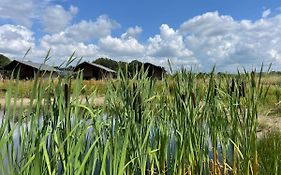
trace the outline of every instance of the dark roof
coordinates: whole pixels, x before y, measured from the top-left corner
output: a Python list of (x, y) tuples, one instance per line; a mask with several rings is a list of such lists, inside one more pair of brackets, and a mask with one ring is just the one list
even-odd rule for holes
[(97, 67), (104, 70), (110, 72), (115, 73), (117, 72), (113, 70), (104, 66), (98, 64), (87, 62), (86, 61), (81, 63), (75, 67), (75, 70), (77, 70), (77, 68), (84, 64), (87, 64), (92, 66)]
[(39, 70), (48, 71), (57, 71), (57, 69), (53, 68), (54, 67), (45, 64), (37, 63), (29, 61), (17, 60), (13, 60), (13, 61), (8, 64), (9, 65), (4, 66), (4, 68), (5, 70), (5, 67), (9, 67), (11, 65), (16, 64), (20, 63), (18, 64), (23, 64), (27, 66), (29, 66)]

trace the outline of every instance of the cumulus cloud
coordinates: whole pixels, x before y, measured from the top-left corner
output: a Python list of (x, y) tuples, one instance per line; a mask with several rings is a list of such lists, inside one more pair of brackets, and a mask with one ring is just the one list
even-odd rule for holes
[(65, 10), (61, 5), (57, 5), (53, 6), (49, 6), (44, 10), (44, 14), (42, 17), (42, 22), (44, 29), (44, 31), (50, 33), (54, 33), (59, 32), (65, 29), (70, 23), (73, 18), (77, 13), (78, 12), (78, 8), (74, 6), (70, 6), (69, 10)]
[[(169, 58), (177, 67), (185, 66), (196, 65), (204, 70), (210, 70), (215, 63), (220, 70), (235, 70), (239, 65), (247, 67), (258, 66), (263, 62), (266, 64), (272, 63), (281, 63), (281, 14), (272, 17), (262, 18), (255, 21), (247, 20), (234, 20), (231, 16), (221, 15), (217, 12), (209, 12), (190, 19), (182, 23), (178, 29), (175, 29), (166, 24), (161, 25), (159, 34), (148, 38), (146, 42), (140, 43), (136, 37), (142, 30), (137, 27), (130, 28), (118, 38), (110, 35), (112, 28), (103, 34), (95, 35), (82, 30), (82, 28), (90, 28), (88, 23), (84, 22), (79, 23), (70, 27), (63, 32), (58, 33), (54, 35), (47, 35), (42, 38), (41, 45), (45, 48), (59, 46), (57, 50), (64, 50), (69, 52), (76, 47), (82, 50), (85, 55), (108, 55), (113, 58), (120, 57), (129, 58), (127, 57), (141, 58), (145, 61), (149, 61), (164, 65)], [(97, 38), (98, 42), (91, 45), (84, 43), (89, 38)], [(70, 32), (71, 30), (83, 33), (86, 37), (75, 37), (75, 32)], [(69, 49), (64, 49), (64, 47), (70, 45)], [(86, 27), (77, 27), (81, 25)], [(110, 27), (115, 25), (106, 25)], [(87, 51), (88, 47), (92, 48)], [(62, 55), (67, 53), (59, 53)], [(97, 23), (97, 21), (91, 23)]]
[(26, 27), (7, 24), (5, 25), (0, 26), (0, 53), (8, 53), (6, 54), (12, 57), (16, 57), (20, 55), (23, 56), (26, 51), (31, 47), (35, 47), (34, 41), (33, 32), (26, 28)]
[(97, 21), (88, 21), (82, 20), (82, 21), (67, 28), (64, 32), (65, 37), (71, 38), (77, 41), (87, 41), (92, 39), (101, 38), (110, 35), (112, 30), (120, 27), (120, 24), (115, 21), (111, 19), (107, 16), (105, 15), (101, 15), (95, 20)]
[(60, 32), (54, 34), (50, 34), (43, 36), (41, 40), (46, 41), (50, 44), (66, 44), (74, 42), (86, 42), (91, 40), (92, 39), (98, 39), (110, 35), (112, 30), (120, 26), (116, 21), (112, 20), (106, 16), (102, 16), (98, 17), (96, 21), (86, 21), (82, 20), (82, 21), (76, 24), (74, 24), (68, 27), (64, 30)]
[(269, 50), (268, 53), (272, 56), (270, 57), (274, 58), (276, 62), (281, 63), (281, 53), (274, 49)]
[(43, 27), (45, 32), (53, 33), (58, 32), (68, 26), (73, 18), (78, 12), (78, 8), (72, 5), (70, 6), (68, 10), (60, 5), (54, 5), (54, 2), (50, 0), (0, 0), (0, 20), (2, 19), (12, 21), (14, 25), (19, 25), (24, 26), (30, 29), (34, 23), (40, 22)]
[[(258, 66), (263, 62), (266, 64), (275, 63), (276, 68), (280, 68), (281, 58), (281, 14), (271, 15), (270, 9), (264, 12), (261, 18), (257, 20), (237, 20), (228, 15), (222, 15), (217, 12), (208, 12), (194, 17), (185, 21), (177, 28), (173, 28), (166, 24), (162, 24), (159, 29), (159, 33), (143, 41), (139, 41), (138, 36), (142, 33), (143, 29), (138, 26), (128, 28), (124, 33), (119, 36), (114, 35), (112, 31), (122, 26), (119, 23), (105, 15), (100, 16), (95, 20), (82, 20), (74, 24), (71, 23), (72, 19), (78, 12), (78, 7), (72, 6), (67, 10), (60, 6), (49, 5), (45, 10), (53, 11), (48, 18), (54, 18), (52, 15), (64, 17), (60, 19), (51, 21), (45, 20), (44, 24), (50, 23), (45, 26), (45, 31), (50, 32), (39, 38), (34, 38), (34, 33), (29, 28), (24, 25), (4, 25), (0, 26), (0, 52), (12, 56), (22, 57), (29, 47), (33, 48), (33, 58), (41, 56), (42, 58), (51, 47), (53, 57), (65, 59), (74, 51), (79, 55), (93, 59), (101, 55), (106, 55), (112, 58), (137, 58), (154, 63), (163, 65), (167, 64), (167, 59), (169, 59), (178, 67), (188, 67), (195, 64), (204, 70), (209, 70), (215, 63), (220, 70), (235, 70), (239, 65), (247, 67)], [(3, 15), (2, 6), (0, 6), (0, 18), (11, 19), (20, 21), (20, 18), (13, 17), (12, 13), (5, 13), (6, 16)], [(30, 20), (34, 17), (31, 12), (24, 19)], [(0, 4), (7, 3), (7, 0), (2, 0)], [(66, 22), (62, 24), (56, 24), (62, 20)]]
[(136, 27), (132, 27), (128, 28), (126, 32), (121, 35), (121, 38), (126, 39), (126, 38), (130, 38), (131, 37), (136, 38), (142, 33), (143, 29), (140, 27), (138, 26), (134, 26)]
[(46, 53), (48, 49), (51, 49), (51, 52), (54, 58), (60, 58), (61, 60), (62, 61), (68, 57), (75, 51), (76, 53), (76, 55), (87, 57), (92, 57), (96, 55), (97, 53), (97, 46), (93, 44), (86, 44), (82, 42), (71, 42), (67, 44), (62, 43), (64, 42), (54, 44), (50, 44), (53, 43), (49, 41), (47, 37), (42, 39), (40, 47)]
[(108, 37), (102, 38), (99, 41), (99, 45), (102, 52), (109, 53), (113, 56), (131, 56), (136, 57), (143, 56), (143, 55), (145, 51), (145, 47), (141, 44), (135, 38), (131, 37), (125, 39), (123, 38), (119, 38), (110, 36), (106, 36)]
[(262, 12), (262, 18), (264, 18), (268, 17), (271, 13), (271, 9), (268, 9)]
[(14, 1), (8, 0), (1, 0), (0, 3), (0, 18), (5, 19), (11, 20), (15, 22), (17, 24), (29, 27), (32, 25), (32, 21), (35, 16), (34, 11), (35, 4), (35, 0), (26, 0), (23, 4), (22, 0), (12, 0)]
[(181, 36), (178, 31), (176, 31), (172, 28), (171, 28), (166, 24), (162, 24), (160, 28), (160, 34), (153, 36), (155, 37), (151, 37), (148, 39), (147, 54), (150, 56), (157, 57), (172, 58), (176, 58), (185, 59), (194, 62), (192, 61), (196, 61), (192, 59), (193, 52), (187, 48), (184, 42), (182, 34)]
[(52, 54), (57, 57), (62, 57), (64, 58), (70, 55), (74, 51), (76, 51), (77, 55), (88, 57), (94, 57), (98, 55), (99, 48), (96, 44), (89, 42), (92, 39), (97, 39), (105, 37), (110, 35), (112, 30), (120, 26), (120, 24), (104, 15), (102, 15), (95, 20), (97, 21), (82, 21), (76, 24), (71, 25), (64, 30), (60, 32), (53, 34), (48, 34), (43, 36), (40, 40), (40, 48), (44, 50), (52, 49)]
[[(280, 43), (280, 37), (281, 16), (280, 14), (270, 18), (263, 18), (255, 21), (245, 20), (235, 20), (230, 16), (221, 15), (217, 12), (210, 12), (195, 17), (185, 22), (180, 26), (179, 31), (185, 38), (185, 42), (188, 48), (192, 50), (198, 61), (205, 69), (209, 65), (217, 64), (220, 68), (226, 68), (226, 66), (236, 68), (232, 65), (255, 66), (260, 65), (262, 62), (269, 63), (280, 59), (279, 54), (281, 50)], [(271, 50), (274, 49), (274, 52)]]

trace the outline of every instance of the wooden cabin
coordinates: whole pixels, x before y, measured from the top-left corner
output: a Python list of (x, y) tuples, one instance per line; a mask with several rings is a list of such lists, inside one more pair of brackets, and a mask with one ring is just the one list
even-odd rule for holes
[(90, 79), (96, 79), (96, 80), (108, 78), (116, 76), (114, 75), (117, 73), (113, 70), (104, 66), (98, 64), (87, 62), (82, 62), (74, 68), (74, 72), (83, 71), (83, 79), (89, 80)]
[(144, 63), (143, 66), (144, 66), (144, 70), (147, 70), (147, 74), (148, 72), (147, 76), (151, 78), (159, 79), (159, 80), (163, 78), (163, 77), (166, 73), (165, 69), (163, 67), (154, 65), (155, 64), (148, 63)]
[(16, 78), (19, 73), (19, 79), (32, 79), (35, 77), (36, 73), (40, 73), (44, 78), (49, 78), (50, 76), (55, 77), (59, 76), (58, 75), (58, 73), (56, 69), (48, 65), (44, 64), (27, 61), (13, 60), (8, 64), (3, 67), (3, 70), (11, 75), (14, 70), (14, 78)]

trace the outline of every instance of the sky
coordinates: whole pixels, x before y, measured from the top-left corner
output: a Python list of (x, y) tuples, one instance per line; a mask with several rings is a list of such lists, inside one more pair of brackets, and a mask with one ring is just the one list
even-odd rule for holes
[(208, 71), (215, 65), (218, 71), (235, 71), (238, 67), (253, 68), (259, 68), (262, 63), (266, 65), (273, 64), (272, 70), (281, 70), (281, 2), (276, 0), (195, 0), (175, 0), (171, 1), (165, 0), (83, 0), (0, 0), (0, 53), (8, 56), (13, 59), (22, 59), (29, 48), (32, 48), (24, 59), (42, 63), (49, 49), (51, 57), (48, 63), (52, 65), (57, 65), (68, 59), (75, 50), (75, 56), (86, 61), (92, 61), (100, 57), (106, 57), (121, 61), (131, 61), (135, 59), (167, 67), (169, 59), (175, 69), (194, 67), (199, 70)]

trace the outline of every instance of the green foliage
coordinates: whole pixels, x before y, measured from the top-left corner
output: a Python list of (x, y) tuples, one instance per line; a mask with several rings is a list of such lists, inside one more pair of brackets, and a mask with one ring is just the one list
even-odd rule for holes
[(260, 174), (280, 174), (281, 170), (281, 135), (280, 131), (272, 131), (268, 133), (265, 133), (262, 137), (258, 142), (258, 150), (260, 169)]
[(94, 59), (93, 63), (99, 64), (109, 68), (113, 70), (118, 71), (119, 67), (119, 66), (123, 69), (125, 67), (126, 63), (124, 62), (119, 61), (118, 63), (117, 61), (107, 58), (99, 58), (95, 60)]
[(11, 61), (9, 58), (1, 54), (0, 55), (0, 68), (10, 63)]
[[(127, 66), (124, 71), (120, 70), (116, 79), (109, 81), (104, 108), (97, 108), (92, 104), (95, 97), (95, 90), (88, 94), (83, 94), (85, 87), (80, 72), (75, 78), (69, 77), (44, 80), (39, 74), (35, 77), (30, 95), (30, 104), (26, 109), (22, 106), (18, 109), (13, 105), (6, 104), (0, 126), (0, 170), (1, 174), (108, 174), (112, 175), (131, 174), (177, 174), (181, 175), (190, 174), (257, 174), (263, 171), (262, 166), (267, 166), (261, 158), (262, 154), (257, 151), (263, 149), (258, 142), (256, 134), (257, 126), (257, 104), (264, 99), (267, 93), (266, 88), (259, 80), (260, 75), (253, 72), (241, 74), (231, 77), (218, 75), (213, 71), (197, 80), (198, 74), (184, 70), (178, 72), (172, 77), (168, 77), (160, 81), (147, 77), (148, 71), (143, 67), (130, 77)], [(18, 79), (9, 81), (5, 98), (8, 103), (13, 98), (18, 99), (20, 81)], [(80, 97), (85, 95), (86, 103)], [(276, 172), (280, 174), (278, 167)]]
[[(154, 77), (156, 72), (160, 72), (160, 75), (166, 73), (165, 69), (162, 67), (158, 66), (148, 63), (143, 63), (137, 60), (134, 60), (128, 63), (127, 62), (117, 61), (107, 58), (99, 58), (96, 60), (92, 62), (98, 64), (99, 64), (109, 68), (116, 71), (116, 73), (119, 69), (123, 72), (126, 72), (129, 76), (131, 79), (136, 73), (136, 72), (140, 71), (143, 66), (146, 71), (147, 68), (148, 72), (147, 76), (152, 77)], [(157, 78), (159, 78), (158, 76)]]

